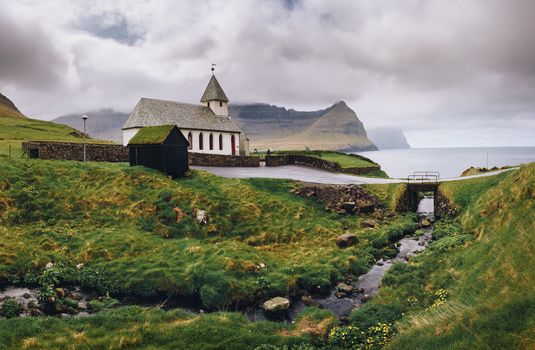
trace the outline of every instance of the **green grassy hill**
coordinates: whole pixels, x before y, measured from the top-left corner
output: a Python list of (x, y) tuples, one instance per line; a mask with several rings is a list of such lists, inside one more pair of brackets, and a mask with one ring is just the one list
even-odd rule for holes
[(22, 153), (21, 142), (24, 141), (39, 140), (58, 141), (81, 142), (89, 138), (77, 130), (62, 124), (57, 124), (52, 122), (27, 118), (14, 107), (5, 103), (0, 103), (0, 155), (7, 155), (11, 147), (11, 154), (18, 157)]
[[(0, 163), (0, 284), (38, 283), (46, 273), (45, 264), (53, 262), (58, 284), (73, 283), (115, 296), (146, 297), (173, 295), (196, 296), (207, 310), (219, 310), (301, 290), (315, 291), (328, 288), (340, 280), (351, 280), (368, 269), (373, 259), (392, 254), (391, 237), (399, 237), (416, 229), (411, 216), (386, 219), (375, 229), (360, 228), (363, 220), (371, 218), (340, 215), (327, 211), (315, 201), (289, 193), (296, 184), (286, 180), (226, 179), (195, 171), (192, 177), (173, 181), (152, 170), (118, 164), (3, 159)], [(535, 163), (497, 176), (442, 184), (443, 190), (461, 209), (458, 219), (439, 221), (430, 248), (405, 264), (395, 265), (385, 277), (379, 294), (349, 317), (350, 326), (335, 327), (323, 338), (336, 321), (328, 311), (308, 308), (294, 325), (271, 322), (250, 323), (239, 313), (219, 312), (193, 315), (179, 309), (169, 311), (131, 306), (101, 312), (92, 317), (65, 319), (50, 317), (0, 319), (0, 348), (140, 348), (245, 349), (263, 345), (267, 349), (344, 349), (348, 348), (435, 349), (531, 349), (535, 344), (535, 240)], [(391, 208), (399, 194), (399, 185), (366, 186)], [(338, 234), (354, 231), (359, 239), (356, 246), (339, 250), (334, 243)], [(209, 223), (203, 226), (194, 219), (197, 208), (208, 211)]]
[(352, 314), (353, 325), (362, 327), (374, 322), (394, 323), (398, 333), (386, 347), (392, 349), (535, 349), (535, 162), (518, 170), (496, 176), (442, 184), (442, 189), (461, 209), (461, 215), (455, 220), (439, 222), (433, 235), (435, 240), (427, 251), (412, 259), (409, 264), (400, 264), (391, 269), (383, 280), (383, 286), (377, 298)]
[[(326, 210), (313, 200), (289, 193), (295, 185), (292, 181), (252, 179), (243, 180), (219, 178), (203, 172), (194, 172), (193, 177), (174, 181), (152, 170), (118, 164), (4, 159), (0, 163), (0, 283), (33, 283), (42, 279), (47, 263), (52, 262), (57, 266), (58, 281), (72, 283), (116, 296), (147, 298), (162, 295), (195, 296), (207, 310), (225, 310), (233, 305), (243, 305), (306, 290), (313, 293), (328, 289), (339, 280), (352, 280), (367, 270), (375, 258), (392, 253), (391, 232), (402, 234), (415, 230), (414, 218), (399, 216), (386, 219), (374, 230), (361, 228), (361, 222), (372, 214), (360, 217), (341, 215)], [(251, 324), (240, 314), (222, 314), (191, 316), (179, 311), (145, 310), (133, 307), (109, 312), (96, 317), (67, 320), (36, 318), (21, 320), (0, 320), (0, 344), (16, 348), (29, 344), (38, 347), (52, 348), (65, 345), (115, 347), (119, 343), (134, 344), (139, 347), (162, 344), (186, 344), (190, 336), (198, 340), (197, 348), (222, 348), (221, 342), (237, 349), (249, 344), (273, 343), (278, 344), (299, 342), (323, 335), (333, 319), (331, 313), (311, 310), (311, 318), (294, 326), (268, 322)], [(360, 242), (351, 248), (341, 249), (336, 246), (336, 236), (346, 232), (356, 232)], [(203, 226), (195, 220), (196, 209), (207, 210), (209, 223)], [(144, 321), (151, 323), (146, 333), (139, 328)], [(84, 264), (80, 272), (74, 266)]]

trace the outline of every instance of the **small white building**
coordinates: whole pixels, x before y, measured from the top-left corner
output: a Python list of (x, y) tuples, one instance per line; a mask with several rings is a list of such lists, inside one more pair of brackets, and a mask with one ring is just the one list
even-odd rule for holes
[(142, 128), (146, 126), (171, 125), (176, 125), (188, 140), (190, 152), (231, 155), (248, 155), (247, 142), (240, 141), (247, 138), (234, 121), (230, 117), (228, 111), (228, 99), (216, 78), (213, 74), (201, 99), (202, 106), (171, 101), (146, 98), (142, 97), (123, 126), (123, 144), (126, 146), (132, 137)]

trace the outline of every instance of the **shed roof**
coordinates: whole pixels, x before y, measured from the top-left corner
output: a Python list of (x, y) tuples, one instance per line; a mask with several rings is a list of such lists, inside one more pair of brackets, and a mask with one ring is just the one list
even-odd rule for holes
[(238, 126), (231, 120), (228, 117), (218, 116), (208, 107), (200, 105), (195, 105), (171, 101), (146, 98), (141, 98), (128, 119), (123, 126), (123, 129), (151, 126), (168, 125), (175, 125), (181, 128), (187, 129), (206, 130), (233, 132), (241, 132)]
[(156, 126), (144, 127), (139, 130), (130, 141), (129, 144), (137, 145), (148, 144), (162, 144), (167, 138), (175, 126), (176, 125), (162, 125)]
[(227, 97), (219, 83), (215, 77), (215, 75), (212, 75), (211, 80), (210, 78), (209, 82), (201, 99), (200, 102), (207, 102), (213, 100), (227, 102), (229, 101)]

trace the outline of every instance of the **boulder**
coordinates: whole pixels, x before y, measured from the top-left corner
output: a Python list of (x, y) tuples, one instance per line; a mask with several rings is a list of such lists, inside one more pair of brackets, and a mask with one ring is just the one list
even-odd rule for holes
[(204, 225), (208, 223), (208, 215), (206, 211), (204, 210), (200, 210), (200, 209), (196, 211), (196, 219), (199, 224)]
[(426, 228), (431, 226), (431, 223), (429, 219), (425, 218), (423, 219), (422, 219), (420, 223), (421, 227), (422, 227)]
[(339, 236), (338, 237), (336, 243), (340, 248), (344, 248), (355, 245), (357, 242), (358, 241), (356, 236), (353, 234), (343, 234)]
[(364, 199), (360, 199), (356, 201), (356, 208), (357, 212), (362, 213), (369, 213), (373, 211), (375, 207), (374, 203), (373, 203), (369, 200)]
[(366, 219), (368, 220), (364, 220), (361, 224), (361, 227), (368, 228), (373, 228), (377, 226), (378, 225), (377, 221), (376, 221), (372, 219)]
[(336, 288), (338, 292), (349, 294), (350, 293), (353, 291), (353, 287), (352, 286), (342, 282), (343, 283), (339, 283)]
[(45, 312), (43, 310), (36, 308), (30, 310), (30, 315), (36, 317), (45, 316)]
[(364, 303), (368, 302), (371, 298), (372, 297), (368, 294), (364, 294), (361, 298), (361, 302)]
[(264, 302), (262, 306), (265, 311), (268, 312), (274, 313), (283, 312), (289, 309), (290, 305), (290, 300), (286, 298), (282, 297), (275, 297)]
[(352, 201), (345, 201), (347, 202), (342, 202), (339, 206), (339, 207), (347, 212), (352, 212), (356, 206), (356, 202)]
[(322, 305), (311, 297), (310, 295), (305, 295), (301, 297), (301, 301), (302, 301), (304, 305), (311, 307), (316, 307), (322, 309), (323, 309), (323, 305)]

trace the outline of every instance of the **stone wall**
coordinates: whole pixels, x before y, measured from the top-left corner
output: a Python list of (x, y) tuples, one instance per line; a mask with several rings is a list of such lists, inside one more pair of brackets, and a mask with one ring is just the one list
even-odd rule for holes
[(204, 166), (227, 167), (260, 167), (260, 160), (258, 157), (248, 156), (241, 156), (223, 155), (189, 152), (189, 164), (196, 166)]
[(42, 159), (67, 160), (84, 161), (84, 146), (87, 161), (107, 162), (129, 162), (129, 157), (128, 148), (121, 145), (111, 144), (79, 143), (63, 142), (41, 141), (22, 142), (23, 149), (30, 157)]
[(358, 167), (344, 168), (343, 167), (342, 172), (357, 175), (362, 175), (367, 174), (374, 171), (379, 170), (381, 169), (379, 165), (375, 165), (377, 166), (362, 167)]
[(452, 218), (458, 215), (458, 209), (446, 195), (440, 189), (436, 192), (435, 199), (435, 215), (438, 217), (443, 217)]
[(335, 172), (350, 173), (348, 174), (361, 175), (366, 174), (372, 171), (380, 170), (380, 165), (366, 167), (342, 168), (339, 163), (326, 160), (315, 157), (297, 154), (289, 154), (285, 155), (265, 156), (266, 166), (277, 166), (297, 164), (298, 165), (303, 165)]

